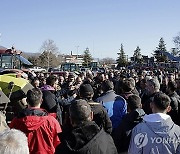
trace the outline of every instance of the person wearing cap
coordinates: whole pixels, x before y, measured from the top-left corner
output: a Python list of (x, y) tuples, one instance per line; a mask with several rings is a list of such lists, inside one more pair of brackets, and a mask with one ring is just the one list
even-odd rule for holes
[(105, 131), (110, 134), (112, 131), (112, 124), (110, 118), (109, 119), (106, 109), (102, 106), (103, 105), (97, 102), (95, 102), (92, 100), (94, 93), (92, 86), (89, 84), (82, 84), (80, 87), (79, 91), (80, 95), (80, 98), (84, 99), (88, 102), (91, 107), (93, 114), (94, 119), (93, 117), (93, 119), (100, 128), (104, 128)]
[(57, 146), (55, 154), (88, 154), (86, 153), (93, 154), (117, 154), (117, 151), (113, 141), (112, 137), (97, 125), (93, 120), (93, 114), (91, 110), (91, 107), (86, 100), (79, 99), (72, 102), (69, 108), (69, 116), (72, 127), (72, 130), (68, 133), (65, 134), (67, 135), (60, 135), (62, 143)]
[(41, 108), (40, 107), (40, 106), (42, 102), (42, 93), (40, 89), (36, 88), (33, 89), (28, 91), (27, 94), (27, 98), (28, 108), (25, 109), (20, 112), (17, 117), (14, 118), (10, 124), (9, 128), (12, 128), (20, 130), (25, 133), (28, 139), (28, 143), (30, 154), (53, 154), (55, 151), (56, 146), (60, 143), (60, 141), (58, 137), (58, 133), (62, 132), (61, 128), (58, 122), (53, 116), (49, 115), (47, 111)]
[(122, 97), (116, 94), (115, 95), (114, 89), (113, 91), (114, 86), (112, 82), (108, 80), (104, 80), (102, 84), (103, 95), (96, 100), (96, 101), (101, 103), (107, 109), (108, 115), (109, 116), (112, 123), (112, 127), (113, 129), (117, 128), (120, 124), (124, 116), (127, 112), (127, 107), (126, 100)]
[(152, 110), (152, 114), (146, 115), (144, 117), (142, 122), (135, 126), (135, 127), (132, 131), (131, 139), (128, 151), (129, 154), (179, 154), (180, 152), (180, 127), (173, 122), (171, 118), (167, 113), (171, 110), (170, 101), (171, 103), (170, 97), (165, 94), (161, 92), (157, 92), (154, 96), (154, 97), (150, 105)]

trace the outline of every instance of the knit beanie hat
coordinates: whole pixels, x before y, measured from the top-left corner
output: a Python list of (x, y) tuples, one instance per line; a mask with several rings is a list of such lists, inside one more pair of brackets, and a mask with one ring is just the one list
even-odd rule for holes
[(92, 93), (93, 95), (94, 92), (92, 86), (89, 84), (82, 84), (80, 87), (80, 95), (85, 96), (87, 94)]

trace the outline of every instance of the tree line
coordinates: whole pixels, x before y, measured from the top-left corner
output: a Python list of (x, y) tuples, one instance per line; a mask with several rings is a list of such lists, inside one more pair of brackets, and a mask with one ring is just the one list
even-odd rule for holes
[[(63, 55), (60, 53), (58, 48), (53, 40), (49, 39), (45, 41), (44, 41), (40, 49), (39, 54), (29, 55), (30, 56), (25, 55), (31, 63), (35, 66), (40, 66), (44, 68), (56, 67), (60, 65), (63, 61)], [(159, 41), (159, 43), (155, 50), (153, 52), (153, 56), (157, 61), (158, 62), (165, 62), (168, 60), (166, 56), (161, 53), (160, 51), (166, 51), (167, 53), (166, 45), (164, 40), (162, 36)], [(123, 67), (128, 65), (129, 63), (129, 58), (127, 54), (125, 53), (123, 44), (121, 44), (119, 51), (117, 54), (117, 58), (116, 61), (118, 65), (118, 67)], [(178, 33), (178, 35), (173, 38), (173, 41), (175, 45), (175, 47), (171, 49), (170, 53), (175, 56), (179, 56), (180, 52), (180, 33)], [(91, 61), (92, 63), (93, 59), (93, 58), (90, 52), (89, 48), (86, 48), (83, 53), (83, 61), (82, 65), (86, 67), (88, 67)], [(133, 54), (133, 61), (137, 63), (143, 63), (143, 60), (141, 52), (141, 48), (138, 46), (137, 46)], [(101, 59), (98, 61), (102, 64), (104, 64), (108, 65), (116, 62), (115, 61), (113, 58), (107, 57), (102, 59)]]
[[(162, 36), (161, 39), (160, 37), (159, 43), (155, 50), (154, 50), (152, 55), (156, 60), (158, 62), (166, 62), (168, 61), (168, 57), (164, 54), (163, 55), (162, 51), (164, 52), (168, 52), (174, 56), (178, 56), (179, 58), (180, 54), (180, 33), (175, 37), (174, 36), (173, 41), (175, 45), (175, 46), (173, 49), (172, 47), (170, 51), (167, 51), (165, 42)], [(118, 67), (123, 67), (128, 65), (129, 63), (128, 59), (128, 55), (125, 54), (124, 47), (122, 43), (118, 53), (117, 52), (118, 56), (118, 57), (116, 61), (117, 61), (118, 65)], [(143, 55), (141, 54), (141, 50), (139, 46), (138, 45), (134, 51), (132, 59), (133, 59), (133, 62), (141, 64), (142, 62), (143, 64), (143, 57), (142, 57)]]

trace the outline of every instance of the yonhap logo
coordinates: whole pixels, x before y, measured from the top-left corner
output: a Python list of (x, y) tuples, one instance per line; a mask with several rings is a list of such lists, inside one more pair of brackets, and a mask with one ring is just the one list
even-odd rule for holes
[(161, 143), (166, 144), (172, 144), (170, 143), (175, 144), (179, 144), (180, 142), (180, 138), (173, 137), (175, 138), (171, 137), (152, 137), (150, 138), (153, 145), (153, 143), (159, 144), (163, 144)]
[(147, 145), (148, 141), (147, 133), (139, 133), (135, 136), (134, 141), (134, 142), (137, 148), (141, 148)]

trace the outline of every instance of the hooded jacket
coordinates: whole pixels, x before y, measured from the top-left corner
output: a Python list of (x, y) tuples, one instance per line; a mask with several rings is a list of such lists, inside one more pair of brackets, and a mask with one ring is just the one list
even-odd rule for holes
[(175, 124), (172, 120), (170, 116), (162, 113), (157, 113), (155, 114), (145, 115), (143, 122), (137, 125), (133, 130), (130, 143), (129, 150), (129, 154), (151, 154), (149, 153), (156, 154), (179, 154), (180, 152), (180, 127)]
[(104, 130), (99, 128), (95, 122), (91, 121), (89, 121), (73, 129), (70, 133), (63, 134), (62, 133), (60, 138), (62, 142), (56, 149), (56, 154), (117, 154), (117, 151), (113, 141), (110, 135), (105, 132)]
[(13, 119), (10, 125), (10, 128), (14, 128), (20, 130), (25, 133), (28, 139), (28, 144), (30, 152), (30, 154), (44, 154), (48, 153), (49, 154), (53, 154), (57, 145), (60, 144), (60, 141), (57, 134), (61, 132), (61, 128), (57, 120), (53, 117), (49, 115), (48, 114), (45, 110), (41, 109), (33, 108), (26, 108), (28, 109), (24, 109), (17, 117)]
[(62, 124), (62, 112), (60, 107), (58, 103), (57, 104), (57, 99), (55, 93), (55, 89), (51, 86), (49, 85), (45, 85), (45, 86), (41, 88), (43, 95), (43, 101), (41, 105), (41, 108), (45, 109), (45, 110), (49, 112), (47, 113), (53, 113), (60, 124), (61, 126)]
[(127, 152), (128, 150), (128, 148), (130, 141), (132, 130), (135, 126), (141, 122), (142, 122), (143, 118), (145, 114), (144, 110), (142, 109), (135, 109), (135, 110), (131, 112), (124, 116), (124, 117), (121, 124), (120, 125), (117, 129), (116, 128), (112, 134), (112, 136), (113, 138), (118, 151), (119, 152)]

